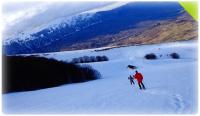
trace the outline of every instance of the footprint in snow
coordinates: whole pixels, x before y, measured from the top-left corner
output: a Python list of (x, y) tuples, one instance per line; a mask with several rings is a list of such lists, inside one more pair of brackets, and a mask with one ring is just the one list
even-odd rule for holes
[(185, 107), (185, 103), (182, 96), (178, 94), (173, 94), (165, 91), (155, 90), (147, 90), (143, 91), (143, 92), (154, 95), (161, 95), (168, 96), (170, 98), (172, 106), (176, 107), (174, 108), (176, 113), (182, 113), (184, 111)]

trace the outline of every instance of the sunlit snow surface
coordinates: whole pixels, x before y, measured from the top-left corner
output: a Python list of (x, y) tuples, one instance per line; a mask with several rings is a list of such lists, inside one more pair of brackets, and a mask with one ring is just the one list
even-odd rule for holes
[[(197, 41), (186, 41), (184, 42), (179, 42), (160, 44), (136, 46), (116, 48), (104, 51), (95, 52), (94, 49), (86, 50), (74, 51), (51, 53), (44, 56), (46, 57), (66, 61), (71, 61), (72, 58), (80, 57), (85, 55), (89, 56), (104, 55), (108, 56), (110, 60), (106, 62), (89, 63), (92, 67), (98, 70), (102, 74), (102, 78), (100, 79), (83, 83), (63, 85), (62, 86), (34, 91), (3, 94), (3, 113), (48, 113), (87, 114), (117, 114), (121, 113), (130, 114), (147, 114), (162, 113), (166, 114), (189, 113), (196, 113), (197, 109)], [(134, 70), (127, 69), (128, 64), (134, 65), (138, 67), (138, 71), (142, 73), (144, 77), (144, 83), (147, 89), (141, 91), (136, 83), (136, 85), (132, 86), (127, 78), (129, 75), (134, 74)], [(154, 53), (158, 56), (157, 60), (148, 60), (144, 59), (144, 55), (148, 53)], [(168, 55), (174, 52), (178, 53), (180, 55), (180, 59), (173, 59)], [(45, 54), (39, 54), (42, 56)]]

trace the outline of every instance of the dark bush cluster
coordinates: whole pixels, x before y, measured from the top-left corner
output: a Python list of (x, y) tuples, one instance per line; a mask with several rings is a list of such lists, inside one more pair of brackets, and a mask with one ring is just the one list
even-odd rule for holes
[(146, 54), (145, 57), (147, 59), (157, 59), (157, 56), (153, 53), (149, 53), (151, 54)]
[(59, 61), (53, 59), (49, 59), (40, 57), (32, 57), (30, 56), (26, 57), (20, 56), (3, 56), (3, 83), (2, 81), (3, 89), (3, 93), (25, 91), (34, 90), (52, 87), (58, 86), (63, 84), (83, 82), (100, 78), (100, 73), (88, 65), (80, 66), (76, 64), (72, 63), (68, 63)]
[(83, 63), (96, 62), (108, 61), (110, 59), (106, 56), (82, 56), (84, 57), (74, 58), (73, 58), (71, 62), (74, 63)]
[[(153, 53), (149, 53), (151, 54), (146, 54), (144, 57), (147, 59), (157, 59), (157, 56)], [(168, 57), (170, 54), (171, 58), (175, 59), (179, 59), (180, 58), (179, 54), (174, 52), (175, 53), (167, 54)], [(161, 58), (163, 55), (160, 55)]]
[(171, 53), (170, 56), (174, 59), (179, 59), (180, 58), (179, 54), (175, 53)]

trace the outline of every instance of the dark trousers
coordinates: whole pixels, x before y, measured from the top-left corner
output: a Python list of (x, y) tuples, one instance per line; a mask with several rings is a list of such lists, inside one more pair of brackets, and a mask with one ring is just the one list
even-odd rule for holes
[(130, 80), (130, 84), (133, 85), (131, 84), (135, 84), (133, 80)]
[[(142, 83), (138, 83), (138, 84), (141, 90), (142, 89), (146, 89), (143, 83), (141, 82)], [(141, 87), (141, 85), (142, 85), (142, 86)]]

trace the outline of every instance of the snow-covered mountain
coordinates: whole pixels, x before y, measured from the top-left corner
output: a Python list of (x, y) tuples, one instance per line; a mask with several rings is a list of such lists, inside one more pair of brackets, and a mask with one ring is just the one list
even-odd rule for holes
[[(55, 31), (56, 29), (63, 28), (67, 26), (69, 27), (73, 27), (74, 25), (76, 31), (79, 31), (79, 29), (75, 26), (78, 25), (78, 22), (85, 21), (86, 21), (94, 15), (92, 14), (98, 13), (96, 12), (108, 11), (124, 5), (129, 3), (125, 2), (118, 2), (116, 3), (108, 4), (108, 5), (98, 8), (93, 8), (95, 9), (85, 11), (68, 16), (63, 16), (65, 17), (58, 18), (50, 22), (36, 27), (31, 30), (26, 30), (23, 32), (19, 32), (17, 35), (16, 33), (11, 35), (12, 36), (6, 36), (5, 39), (4, 44), (10, 44), (11, 42), (18, 41), (28, 41), (32, 39), (34, 39), (31, 35), (35, 33), (37, 33), (43, 30), (47, 29), (51, 32)], [(91, 23), (90, 25), (92, 25)], [(14, 39), (15, 38), (17, 39)]]
[[(48, 23), (37, 27), (33, 29), (18, 33), (8, 38), (4, 39), (4, 46), (3, 46), (5, 54), (21, 54), (30, 53), (51, 52), (60, 51), (78, 42), (80, 43), (85, 41), (89, 41), (94, 38), (118, 33), (124, 30), (131, 29), (139, 28), (138, 23), (141, 23), (145, 21), (164, 20), (175, 19), (182, 14), (183, 8), (176, 2), (141, 2), (125, 3), (116, 3), (113, 5), (101, 8), (91, 10), (80, 13), (69, 17), (64, 17), (60, 18)], [(102, 45), (94, 45), (97, 47), (102, 47)], [(148, 25), (145, 26), (148, 27)]]
[[(197, 41), (186, 41), (182, 42), (177, 42), (151, 45), (133, 46), (109, 49), (102, 51), (94, 51), (98, 49), (70, 51), (41, 54), (37, 54), (37, 55), (64, 61), (70, 61), (74, 58), (85, 56), (90, 56), (105, 55), (109, 57), (109, 61), (101, 62), (85, 63), (90, 65), (101, 73), (102, 78), (97, 80), (81, 83), (64, 85), (57, 87), (33, 91), (21, 92), (7, 94), (3, 94), (3, 112), (5, 113), (20, 114), (18, 113), (35, 114), (41, 113), (48, 114), (52, 113), (55, 114), (64, 114), (62, 113), (71, 114), (125, 114), (156, 114), (154, 113), (163, 114), (193, 114), (197, 112), (198, 93), (197, 90), (197, 67), (198, 63), (197, 56)], [(140, 90), (135, 80), (136, 85), (131, 85), (128, 79), (128, 75), (132, 75), (136, 72), (127, 68), (129, 64), (136, 66), (138, 71), (142, 73), (144, 77), (144, 84), (147, 89), (145, 90)], [(154, 60), (148, 60), (143, 57), (149, 53), (154, 53), (158, 58)], [(181, 57), (178, 59), (172, 59), (169, 54), (176, 52)], [(105, 48), (100, 48), (97, 50), (104, 49)]]
[[(47, 33), (52, 33), (58, 29), (61, 28), (68, 28), (72, 27), (79, 24), (77, 23), (80, 21), (85, 21), (92, 17), (93, 14), (91, 13), (82, 13), (84, 14), (79, 14), (74, 16), (68, 17), (66, 19), (66, 17), (55, 20), (54, 21), (44, 25), (40, 26), (37, 27), (32, 30), (30, 30), (16, 34), (16, 35), (9, 36), (7, 39), (5, 39), (4, 43), (5, 45), (10, 44), (13, 42), (18, 42), (16, 41), (21, 42), (19, 41), (24, 42), (32, 40), (36, 39), (34, 37), (35, 32), (36, 33), (40, 33), (41, 34), (37, 36), (43, 37), (44, 36), (42, 32), (40, 31), (46, 30), (50, 31)], [(75, 31), (79, 31), (78, 27), (75, 27)], [(17, 39), (12, 39), (15, 38)]]
[(120, 3), (116, 3), (113, 5), (82, 12), (73, 16), (69, 16), (60, 18), (46, 24), (38, 26), (33, 29), (18, 33), (7, 38), (5, 38), (3, 44), (4, 54), (14, 55), (15, 54), (35, 53), (60, 51), (75, 43), (84, 41), (89, 40), (95, 37), (99, 36), (110, 35), (118, 33), (121, 31), (132, 28), (137, 28), (137, 24), (144, 21), (176, 19), (183, 11), (183, 8), (176, 2), (140, 2), (126, 3), (122, 2)]

